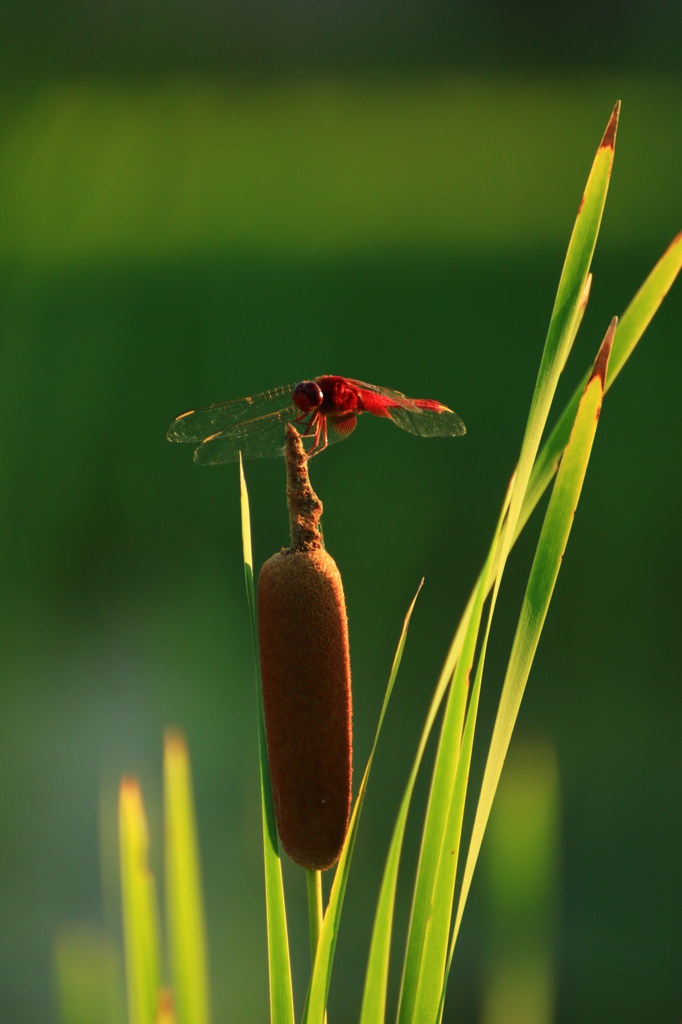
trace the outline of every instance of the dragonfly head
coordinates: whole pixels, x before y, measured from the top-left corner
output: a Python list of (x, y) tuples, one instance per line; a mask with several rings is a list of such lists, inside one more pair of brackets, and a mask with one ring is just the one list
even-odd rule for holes
[(318, 384), (314, 381), (305, 381), (296, 385), (293, 391), (292, 397), (295, 404), (304, 414), (320, 407), (324, 398), (323, 393)]

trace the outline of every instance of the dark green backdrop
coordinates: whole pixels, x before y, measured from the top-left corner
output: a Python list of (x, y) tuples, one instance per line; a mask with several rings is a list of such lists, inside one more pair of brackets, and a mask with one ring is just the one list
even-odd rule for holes
[[(125, 84), (76, 80), (4, 88), (0, 134), (0, 574), (2, 683), (0, 707), (0, 1018), (9, 1021), (53, 1020), (52, 941), (64, 922), (103, 920), (97, 809), (105, 842), (115, 819), (114, 793), (123, 770), (141, 776), (159, 870), (161, 736), (169, 722), (186, 729), (193, 761), (206, 891), (216, 1021), (264, 1021), (268, 1010), (254, 684), (241, 560), (237, 467), (202, 469), (164, 439), (169, 420), (184, 408), (243, 395), (319, 373), (342, 373), (452, 404), (469, 428), (464, 440), (426, 442), (364, 417), (353, 437), (313, 462), (311, 478), (324, 504), (325, 539), (345, 578), (352, 648), (356, 777), (366, 759), (404, 613), (422, 575), (426, 578), (375, 765), (349, 887), (331, 996), (332, 1024), (357, 1020), (371, 920), (391, 826), (442, 659), (481, 562), (518, 452), (566, 245), (592, 158), (615, 99), (624, 100), (612, 186), (595, 260), (592, 299), (556, 399), (559, 408), (594, 355), (612, 314), (620, 313), (682, 222), (682, 127), (679, 85), (648, 79), (445, 77), (421, 79), (171, 80)], [(682, 290), (678, 284), (607, 399), (575, 525), (518, 723), (519, 735), (546, 735), (558, 751), (562, 811), (562, 908), (557, 1019), (562, 1022), (677, 1020), (681, 1013), (680, 618), (680, 403)], [(482, 745), (490, 730), (539, 522), (536, 515), (508, 565), (488, 659), (473, 783), (480, 779)], [(445, 1020), (476, 1021), (486, 937), (485, 898), (478, 878), (464, 922)], [(256, 565), (288, 541), (283, 463), (247, 463)], [(308, 959), (303, 873), (285, 864), (298, 1007), (302, 1006)], [(425, 791), (422, 784), (409, 828), (402, 882), (413, 868)], [(402, 886), (396, 923), (404, 930), (410, 894)], [(116, 916), (105, 868), (106, 914)]]

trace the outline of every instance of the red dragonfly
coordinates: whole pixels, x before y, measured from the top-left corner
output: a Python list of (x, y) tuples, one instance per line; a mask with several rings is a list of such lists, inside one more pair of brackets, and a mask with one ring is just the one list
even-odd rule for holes
[(435, 400), (408, 398), (400, 392), (340, 376), (325, 375), (293, 385), (288, 385), (250, 397), (230, 401), (183, 413), (172, 422), (166, 435), (169, 441), (198, 444), (193, 459), (200, 464), (219, 464), (238, 460), (240, 450), (243, 458), (274, 457), (284, 455), (284, 426), (288, 421), (302, 425), (301, 434), (313, 441), (307, 456), (316, 455), (330, 444), (347, 438), (357, 426), (357, 417), (364, 412), (389, 419), (403, 429), (421, 437), (447, 437), (463, 435), (466, 427), (453, 411)]

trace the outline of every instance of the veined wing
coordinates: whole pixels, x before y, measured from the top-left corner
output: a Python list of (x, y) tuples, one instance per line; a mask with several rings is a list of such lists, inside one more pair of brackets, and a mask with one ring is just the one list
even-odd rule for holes
[(286, 385), (250, 397), (224, 402), (183, 413), (172, 422), (167, 432), (168, 441), (184, 443), (194, 443), (203, 441), (210, 436), (225, 431), (232, 431), (247, 421), (251, 421), (267, 414), (293, 408), (291, 397), (294, 385)]
[(413, 400), (414, 409), (400, 405), (392, 406), (387, 409), (388, 416), (396, 425), (413, 434), (423, 437), (447, 437), (460, 436), (466, 434), (466, 428), (459, 416), (447, 407), (435, 402), (426, 406), (420, 404), (420, 400)]
[[(243, 459), (283, 456), (284, 452), (286, 423), (294, 421), (300, 412), (291, 402), (286, 407), (259, 417), (241, 421), (230, 430), (219, 431), (205, 438), (194, 453), (194, 461), (199, 464), (210, 465), (238, 461), (240, 450)], [(308, 447), (312, 446), (314, 438), (308, 437)]]
[(445, 437), (460, 436), (466, 434), (466, 428), (459, 416), (446, 406), (434, 400), (426, 399), (412, 399), (397, 391), (354, 380), (350, 381), (363, 393), (364, 404), (369, 407), (369, 411), (373, 411), (371, 399), (373, 395), (377, 403), (377, 413), (388, 417), (399, 427), (415, 435), (423, 437)]

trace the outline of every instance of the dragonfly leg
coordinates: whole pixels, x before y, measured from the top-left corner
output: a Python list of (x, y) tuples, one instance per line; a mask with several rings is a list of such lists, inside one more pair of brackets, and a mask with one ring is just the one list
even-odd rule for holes
[[(309, 419), (305, 424), (305, 429), (300, 436), (310, 436), (313, 425), (315, 426), (314, 443), (312, 447), (306, 451), (309, 458), (318, 444), (319, 432), (319, 426), (318, 422), (319, 414), (315, 409), (311, 414)], [(294, 422), (303, 424), (309, 413), (305, 412), (300, 414), (296, 418)]]
[[(312, 456), (317, 454), (325, 448), (327, 444), (327, 437), (326, 433), (327, 427), (326, 417), (318, 412), (315, 416), (316, 427), (315, 430), (315, 439), (314, 444), (308, 453), (308, 458), (311, 458)], [(324, 440), (322, 445), (320, 445), (320, 438), (323, 431), (324, 431)]]
[[(318, 414), (315, 411), (306, 425), (303, 437), (309, 435), (312, 425), (316, 423)], [(297, 418), (296, 422), (302, 422), (306, 414), (303, 414)], [(317, 426), (316, 428), (316, 438), (317, 436)]]

